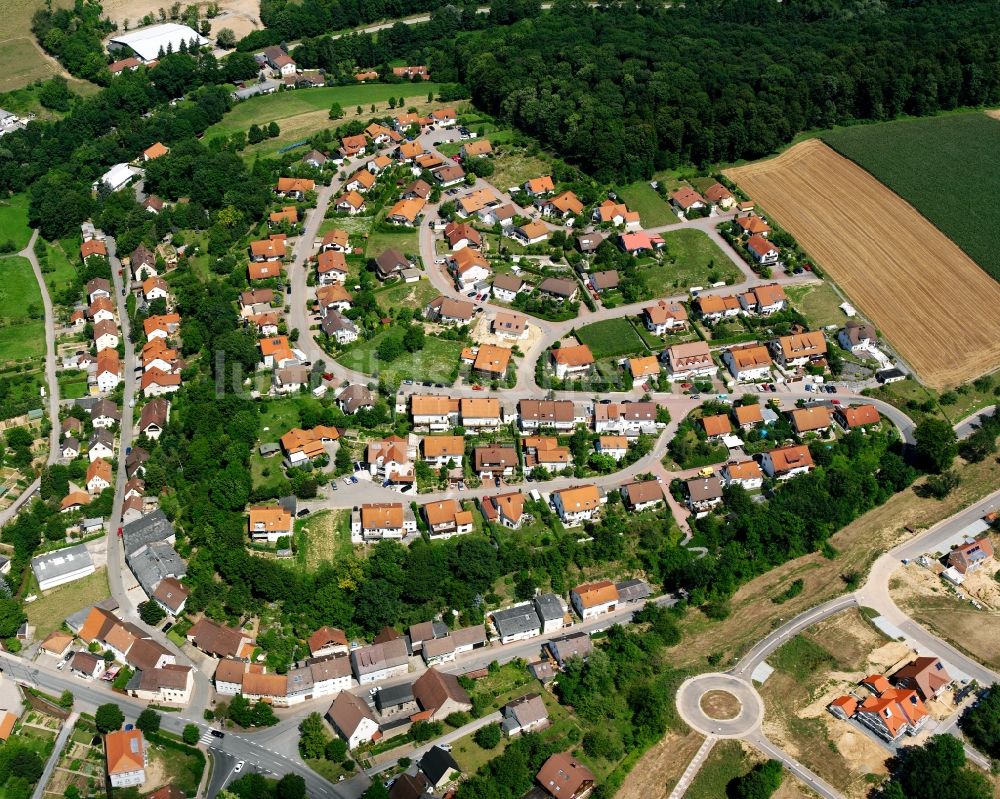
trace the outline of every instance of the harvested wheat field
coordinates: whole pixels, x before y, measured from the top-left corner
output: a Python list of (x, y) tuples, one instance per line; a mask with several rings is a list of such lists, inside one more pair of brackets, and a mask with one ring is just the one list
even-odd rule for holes
[(912, 207), (869, 174), (818, 140), (807, 140), (773, 159), (731, 169), (725, 173), (791, 234), (877, 327), (926, 384), (937, 389), (962, 383), (1000, 367), (1000, 286), (960, 249)]

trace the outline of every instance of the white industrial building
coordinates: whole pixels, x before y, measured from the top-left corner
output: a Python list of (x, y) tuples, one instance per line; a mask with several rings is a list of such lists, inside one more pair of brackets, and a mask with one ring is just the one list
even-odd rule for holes
[(116, 192), (125, 187), (134, 177), (143, 175), (142, 170), (136, 168), (125, 162), (113, 165), (98, 181), (93, 184), (93, 188), (96, 192), (103, 183), (111, 192)]
[(40, 590), (45, 591), (90, 575), (95, 572), (95, 567), (92, 559), (85, 545), (81, 544), (40, 555), (32, 559), (31, 566), (39, 585)]
[(168, 49), (172, 52), (179, 52), (182, 41), (189, 47), (193, 41), (199, 47), (207, 44), (211, 41), (188, 26), (176, 23), (162, 23), (114, 35), (109, 39), (108, 48), (111, 51), (129, 50), (144, 62), (156, 61), (161, 51), (166, 54)]

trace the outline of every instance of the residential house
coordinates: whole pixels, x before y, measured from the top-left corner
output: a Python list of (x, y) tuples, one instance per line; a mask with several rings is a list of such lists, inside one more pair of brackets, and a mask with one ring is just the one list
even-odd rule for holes
[(179, 330), (180, 324), (180, 316), (174, 312), (162, 315), (156, 315), (146, 318), (143, 324), (144, 330), (147, 340), (151, 340), (155, 338), (165, 339), (174, 334)]
[(269, 66), (282, 77), (290, 77), (296, 75), (296, 65), (294, 61), (282, 47), (274, 45), (269, 47), (264, 50), (264, 57)]
[(356, 192), (361, 194), (365, 194), (374, 186), (377, 181), (377, 176), (367, 169), (362, 168), (348, 178), (343, 187), (345, 192)]
[(738, 217), (735, 221), (736, 232), (741, 235), (748, 236), (758, 236), (766, 239), (770, 235), (771, 229), (767, 222), (761, 217), (754, 215)]
[(116, 788), (127, 788), (141, 785), (145, 783), (146, 750), (142, 731), (136, 728), (111, 731), (105, 737), (106, 769), (111, 787)]
[(493, 479), (511, 477), (518, 466), (518, 459), (516, 449), (510, 446), (484, 446), (475, 448), (473, 452), (473, 459), (474, 471), (483, 479)]
[(349, 749), (353, 750), (362, 744), (377, 740), (381, 735), (379, 731), (379, 725), (372, 711), (364, 701), (347, 691), (342, 691), (337, 696), (327, 712), (326, 716), (335, 729), (347, 743)]
[(458, 199), (456, 209), (459, 216), (463, 218), (467, 218), (484, 210), (489, 209), (497, 205), (498, 199), (494, 193), (488, 189), (476, 189)]
[(400, 540), (405, 536), (416, 532), (417, 525), (411, 509), (400, 503), (373, 503), (362, 505), (352, 512), (352, 542), (358, 543), (389, 538)]
[(392, 165), (392, 159), (385, 155), (380, 155), (368, 162), (367, 167), (368, 171), (375, 175), (379, 175)]
[(573, 346), (565, 346), (551, 349), (550, 354), (557, 379), (563, 380), (569, 377), (588, 373), (595, 362), (594, 357), (589, 347), (583, 343)]
[(94, 323), (105, 321), (115, 322), (115, 312), (113, 302), (108, 298), (102, 296), (95, 299), (87, 309), (86, 316)]
[(863, 356), (872, 352), (877, 348), (878, 337), (876, 328), (872, 324), (848, 321), (838, 334), (838, 341), (842, 347), (856, 355)]
[(558, 440), (554, 437), (535, 437), (524, 438), (522, 443), (525, 454), (525, 471), (529, 471), (535, 467), (540, 467), (551, 473), (558, 473), (564, 471), (572, 466), (572, 457), (569, 449), (558, 445)]
[(467, 142), (463, 144), (460, 151), (460, 155), (463, 161), (470, 158), (479, 158), (489, 156), (493, 154), (493, 149), (491, 143), (488, 139), (478, 139), (476, 140)]
[(113, 485), (113, 470), (110, 462), (102, 458), (98, 458), (89, 464), (86, 475), (86, 486), (89, 493), (93, 495), (97, 495)]
[(897, 688), (910, 689), (915, 690), (923, 701), (930, 701), (937, 698), (953, 682), (940, 658), (928, 656), (920, 656), (898, 670), (893, 676)]
[(735, 203), (735, 199), (731, 192), (719, 183), (714, 183), (703, 192), (703, 197), (711, 206), (720, 208), (724, 210), (729, 210)]
[(786, 480), (796, 475), (810, 471), (815, 467), (808, 447), (801, 445), (791, 445), (777, 448), (761, 455), (761, 465), (766, 475), (782, 480)]
[(293, 352), (287, 336), (282, 335), (269, 338), (263, 338), (258, 341), (261, 351), (264, 368), (278, 368), (298, 362), (297, 355)]
[(250, 260), (255, 263), (270, 262), (274, 262), (282, 260), (287, 255), (286, 244), (286, 234), (271, 234), (267, 239), (252, 241), (249, 248)]
[(737, 426), (742, 430), (748, 430), (759, 424), (764, 422), (761, 406), (755, 402), (751, 404), (741, 405), (735, 405), (732, 410)]
[(489, 206), (481, 209), (477, 212), (477, 216), (483, 224), (491, 227), (498, 224), (505, 230), (511, 226), (519, 212), (517, 207), (511, 203)]
[(834, 409), (834, 418), (845, 430), (862, 429), (879, 425), (881, 421), (880, 414), (873, 404), (862, 404), (854, 406), (839, 406)]
[(581, 214), (584, 209), (584, 205), (572, 191), (565, 191), (555, 196), (547, 199), (538, 199), (534, 203), (544, 217), (554, 216), (564, 219)]
[(102, 350), (109, 349), (116, 349), (120, 340), (117, 325), (112, 321), (97, 322), (93, 326), (93, 338), (98, 355)]
[(659, 336), (665, 335), (673, 331), (686, 330), (689, 320), (687, 311), (681, 303), (659, 300), (656, 305), (645, 307), (643, 311), (643, 316), (647, 330)]
[(700, 516), (705, 514), (712, 508), (722, 503), (723, 491), (721, 483), (717, 477), (713, 476), (708, 478), (698, 477), (686, 481), (685, 485), (688, 498), (687, 503), (690, 509)]
[(804, 365), (810, 361), (822, 358), (827, 353), (827, 344), (822, 331), (813, 331), (793, 335), (783, 336), (772, 342), (770, 346), (778, 363), (785, 367), (795, 367)]
[(174, 617), (178, 617), (183, 613), (190, 591), (174, 577), (164, 577), (157, 586), (152, 598), (165, 612)]
[(492, 274), (491, 268), (488, 262), (479, 252), (467, 247), (451, 253), (448, 257), (451, 269), (454, 275), (455, 281), (459, 290), (464, 290), (477, 285), (489, 279)]
[(763, 473), (759, 464), (753, 460), (726, 463), (722, 470), (723, 480), (726, 486), (739, 485), (748, 490), (761, 489), (763, 482)]
[(616, 227), (624, 226), (626, 231), (633, 232), (641, 230), (641, 223), (640, 214), (636, 211), (630, 211), (625, 204), (617, 203), (610, 199), (606, 199), (596, 208), (592, 216), (595, 222), (610, 224)]
[(637, 381), (647, 377), (657, 377), (660, 372), (660, 364), (658, 358), (654, 355), (628, 359), (628, 366), (633, 380)]
[(594, 405), (594, 430), (600, 434), (616, 434), (635, 437), (645, 433), (653, 434), (665, 425), (657, 421), (657, 404), (650, 401), (638, 401), (640, 402), (610, 403), (606, 404), (598, 403)]
[(293, 428), (280, 437), (281, 447), (290, 466), (299, 466), (327, 454), (326, 445), (338, 440), (340, 435), (336, 427), (321, 425), (310, 429)]
[(442, 188), (445, 188), (456, 185), (464, 181), (465, 176), (465, 172), (461, 167), (454, 163), (436, 168), (432, 171), (432, 175)]
[(352, 321), (336, 310), (327, 310), (323, 317), (320, 325), (322, 332), (342, 346), (357, 340), (359, 336), (358, 328)]
[(715, 375), (718, 369), (712, 358), (708, 344), (702, 340), (673, 345), (665, 350), (664, 355), (667, 363), (669, 380), (676, 381), (694, 380), (704, 378), (710, 378)]
[(100, 297), (111, 298), (111, 289), (110, 282), (104, 278), (93, 278), (86, 283), (85, 291), (88, 302), (92, 303)]
[(154, 255), (144, 244), (140, 243), (130, 255), (130, 267), (132, 274), (134, 280), (140, 283), (152, 276), (157, 274), (155, 259)]
[(307, 178), (279, 177), (275, 190), (276, 194), (299, 201), (305, 200), (306, 193), (315, 191), (315, 180)]
[(405, 199), (417, 199), (428, 200), (433, 188), (425, 181), (421, 179), (417, 179), (404, 188), (402, 196)]
[(405, 675), (408, 670), (408, 653), (405, 639), (400, 638), (354, 649), (350, 655), (352, 667), (357, 681), (363, 685)]
[(489, 614), (491, 618), (501, 644), (506, 644), (535, 637), (541, 634), (542, 623), (532, 602), (523, 602), (508, 608), (493, 611)]
[(141, 378), (140, 385), (144, 397), (158, 397), (179, 390), (181, 383), (181, 375), (177, 373), (169, 373), (154, 367), (145, 372)]
[(650, 597), (652, 593), (650, 586), (644, 580), (633, 578), (616, 583), (615, 587), (618, 592), (620, 604), (627, 605), (642, 602)]
[(74, 437), (68, 437), (62, 442), (60, 453), (62, 457), (68, 460), (72, 460), (79, 456), (80, 452), (80, 445), (78, 440)]
[(316, 297), (317, 307), (321, 314), (333, 309), (342, 312), (352, 307), (353, 297), (343, 286), (337, 283), (332, 283), (329, 285), (321, 286), (316, 289)]
[(464, 510), (455, 499), (447, 499), (428, 503), (423, 506), (423, 511), (430, 533), (433, 538), (445, 539), (453, 536), (466, 534), (473, 531), (473, 514), (469, 511)]
[(236, 695), (241, 693), (243, 678), (246, 672), (247, 665), (244, 661), (232, 658), (224, 658), (219, 661), (213, 678), (217, 693), (221, 695)]
[(658, 480), (645, 480), (638, 482), (634, 482), (623, 485), (620, 490), (625, 506), (633, 512), (642, 512), (659, 506), (665, 502), (664, 492)]
[(423, 199), (401, 199), (391, 208), (387, 214), (386, 219), (394, 225), (408, 226), (412, 227), (416, 225), (426, 203)]
[(419, 395), (415, 394), (410, 397), (411, 416), (415, 427), (427, 429), (431, 431), (442, 431), (458, 425), (459, 419), (460, 403), (458, 399), (440, 395)]
[(541, 429), (552, 429), (558, 431), (572, 431), (578, 423), (584, 421), (582, 417), (578, 418), (575, 405), (571, 400), (531, 400), (523, 399), (518, 402), (518, 410), (521, 429), (525, 431), (533, 431)]
[(472, 319), (475, 307), (472, 303), (447, 297), (442, 295), (431, 301), (425, 309), (425, 316), (430, 320), (439, 322), (443, 324), (468, 324)]
[[(505, 377), (513, 353), (511, 349), (490, 344), (480, 344), (471, 363), (473, 372), (488, 379), (499, 380)], [(463, 353), (463, 360), (466, 354)]]
[(341, 144), (339, 151), (340, 155), (346, 158), (365, 155), (367, 153), (368, 141), (366, 137), (361, 134), (342, 137)]
[(431, 667), (412, 684), (413, 693), (424, 713), (428, 714), (427, 720), (432, 721), (440, 720), (455, 712), (469, 712), (473, 707), (467, 692), (460, 686), (457, 675), (440, 672), (436, 667)]
[(545, 635), (556, 632), (566, 626), (568, 622), (566, 607), (560, 597), (553, 593), (536, 594), (536, 596), (531, 600), (541, 624), (541, 634)]
[(310, 635), (307, 641), (312, 658), (321, 658), (329, 656), (346, 655), (349, 650), (349, 642), (343, 630), (328, 626), (323, 626)]
[(170, 418), (170, 403), (167, 399), (158, 398), (147, 403), (143, 406), (140, 416), (138, 428), (141, 434), (152, 440), (158, 440)]
[(595, 449), (599, 454), (608, 455), (618, 461), (625, 457), (627, 453), (628, 443), (627, 437), (619, 435), (601, 435), (598, 439), (595, 445)]
[(142, 290), (144, 298), (148, 302), (158, 299), (162, 299), (167, 300), (169, 296), (169, 289), (167, 283), (161, 277), (153, 275), (142, 282)]
[(948, 556), (948, 565), (963, 575), (976, 570), (984, 563), (994, 556), (994, 549), (988, 533), (978, 538), (966, 538), (963, 542), (952, 549)]
[(255, 541), (266, 541), (270, 543), (276, 543), (280, 537), (290, 537), (293, 529), (293, 520), (290, 514), (282, 507), (252, 506), (249, 510), (249, 518), (248, 522), (250, 538)]
[(501, 424), (501, 414), (499, 400), (495, 398), (461, 398), (460, 403), (460, 417), (462, 426), (472, 430), (495, 429)]
[(317, 258), (317, 275), (319, 285), (345, 284), (348, 274), (348, 268), (344, 252), (333, 249), (328, 249), (320, 252)]
[(465, 449), (465, 440), (463, 436), (445, 435), (441, 436), (426, 436), (422, 438), (421, 445), (423, 461), (436, 468), (446, 466), (450, 463), (457, 467), (462, 465)]
[(338, 212), (345, 213), (351, 216), (363, 213), (368, 209), (363, 196), (356, 191), (347, 191), (339, 196), (335, 201), (335, 208)]
[(544, 702), (539, 694), (531, 693), (510, 702), (500, 708), (502, 718), (501, 729), (510, 737), (514, 737), (522, 733), (535, 731), (546, 727), (549, 722), (549, 716)]
[(537, 178), (531, 179), (526, 182), (523, 187), (525, 192), (533, 197), (537, 197), (545, 195), (554, 191), (554, 184), (551, 176), (543, 176)]
[(100, 458), (110, 460), (114, 457), (114, 436), (106, 430), (98, 429), (92, 433), (88, 447), (88, 454), (90, 463)]
[(438, 791), (458, 777), (461, 772), (459, 767), (448, 749), (435, 745), (430, 748), (418, 762), (420, 773), (424, 775), (432, 791)]
[(92, 427), (102, 429), (106, 429), (111, 427), (119, 422), (121, 418), (121, 412), (115, 403), (109, 400), (101, 399), (96, 402), (92, 405), (90, 410)]
[(335, 229), (327, 232), (321, 241), (320, 252), (330, 251), (348, 253), (351, 249), (349, 241), (349, 235), (347, 231), (339, 229)]
[(387, 481), (394, 483), (412, 483), (414, 479), (414, 468), (408, 456), (406, 441), (398, 436), (392, 435), (383, 440), (373, 440), (368, 443), (366, 453), (366, 461), (372, 476), (381, 476)]
[(528, 333), (528, 325), (525, 317), (514, 314), (510, 314), (501, 312), (497, 312), (491, 324), (491, 332), (500, 337), (517, 340), (524, 339)]
[(577, 299), (579, 291), (579, 287), (576, 281), (571, 279), (550, 277), (545, 279), (538, 284), (537, 289), (541, 293), (546, 294), (560, 301), (572, 302)]
[(493, 523), (498, 523), (510, 529), (519, 529), (525, 517), (524, 508), (525, 497), (521, 492), (511, 492), (490, 497), (484, 497), (480, 499), (480, 507), (486, 521)]
[(753, 235), (747, 241), (747, 251), (756, 262), (762, 266), (769, 266), (777, 263), (780, 253), (778, 249), (767, 239), (758, 235)]
[(203, 616), (188, 631), (186, 635), (187, 640), (197, 648), (207, 654), (220, 658), (246, 658), (252, 651), (251, 640), (240, 631), (217, 623)]
[(560, 668), (564, 668), (571, 658), (578, 658), (585, 661), (593, 651), (593, 643), (589, 634), (585, 632), (574, 632), (551, 640), (546, 643), (545, 647)]
[(609, 290), (618, 289), (620, 280), (617, 270), (604, 270), (590, 273), (590, 284), (592, 289), (599, 294)]
[(821, 405), (795, 409), (789, 412), (793, 429), (799, 436), (810, 432), (821, 433), (829, 429), (832, 424), (832, 417), (829, 409)]
[(98, 353), (95, 377), (97, 388), (102, 393), (108, 393), (114, 390), (120, 382), (122, 377), (122, 364), (116, 349), (104, 349)]
[(745, 344), (732, 347), (724, 352), (722, 358), (731, 375), (739, 382), (750, 382), (756, 380), (767, 380), (770, 376), (772, 360), (766, 346), (758, 344)]
[(105, 242), (97, 239), (93, 239), (82, 242), (80, 250), (81, 258), (85, 263), (89, 257), (95, 257), (107, 258), (107, 251)]
[(609, 580), (602, 580), (591, 583), (582, 584), (572, 589), (570, 593), (570, 601), (578, 616), (584, 621), (606, 613), (613, 612), (619, 604), (619, 595), (614, 583)]
[(640, 230), (633, 232), (628, 232), (620, 235), (618, 241), (621, 248), (629, 254), (637, 257), (649, 253), (654, 253), (662, 249), (665, 245), (664, 239), (658, 234)]
[(348, 415), (352, 415), (360, 410), (373, 408), (376, 400), (375, 394), (365, 386), (357, 384), (351, 384), (344, 389), (337, 397), (337, 403), (342, 412)]
[(169, 663), (157, 668), (137, 669), (126, 685), (126, 691), (129, 695), (144, 701), (162, 704), (184, 706), (189, 704), (194, 685), (193, 668), (183, 665)]
[(586, 484), (552, 492), (552, 502), (555, 510), (564, 524), (568, 526), (576, 526), (585, 522), (594, 520), (599, 513), (601, 507), (606, 501), (594, 484)]
[(449, 245), (452, 250), (459, 250), (465, 247), (470, 247), (476, 249), (481, 249), (482, 245), (482, 238), (480, 233), (474, 228), (464, 223), (449, 222), (444, 229), (444, 236), (448, 241)]
[(738, 297), (731, 295), (700, 294), (693, 303), (701, 319), (708, 323), (716, 323), (721, 320), (738, 316), (743, 311)]
[(739, 296), (739, 300), (744, 311), (762, 316), (768, 316), (785, 309), (788, 305), (788, 299), (782, 286), (776, 283), (755, 286), (747, 292)]
[(891, 742), (898, 741), (904, 734), (912, 736), (917, 734), (924, 728), (928, 715), (926, 707), (915, 690), (888, 688), (879, 695), (870, 695), (856, 710), (856, 719), (885, 740)]
[(577, 236), (576, 241), (577, 249), (584, 255), (589, 255), (595, 253), (603, 242), (608, 239), (608, 234), (601, 231), (590, 231)]
[(376, 273), (380, 280), (385, 280), (399, 272), (411, 267), (410, 261), (401, 253), (397, 250), (393, 249), (387, 249), (375, 258), (375, 263)]
[(593, 787), (595, 778), (592, 772), (569, 753), (561, 753), (550, 756), (542, 766), (536, 776), (536, 780), (543, 790), (555, 799), (582, 799), (590, 793)]
[(492, 287), (492, 293), (495, 299), (508, 304), (513, 302), (518, 293), (522, 291), (526, 285), (521, 278), (511, 274), (499, 274), (494, 277)]
[(430, 75), (427, 67), (423, 65), (407, 65), (409, 66), (393, 67), (392, 70), (394, 76), (412, 80), (416, 79), (425, 80), (430, 80)]
[(304, 155), (301, 160), (308, 165), (316, 169), (321, 169), (330, 159), (326, 154), (318, 150), (314, 149)]
[(104, 660), (89, 652), (81, 651), (77, 651), (73, 653), (69, 663), (69, 672), (87, 680), (93, 680), (100, 676), (105, 671), (106, 665)]
[(689, 211), (702, 209), (706, 207), (706, 202), (704, 197), (700, 193), (689, 187), (682, 187), (671, 194), (671, 203), (679, 214), (687, 214)]

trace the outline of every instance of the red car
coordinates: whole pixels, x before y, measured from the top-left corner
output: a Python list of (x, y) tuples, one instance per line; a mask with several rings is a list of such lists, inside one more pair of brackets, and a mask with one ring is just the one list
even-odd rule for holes
[(120, 526), (119, 525), (117, 532), (117, 533), (120, 538), (123, 537), (123, 528)]
[(472, 386), (473, 390), (478, 391), (483, 391), (484, 387), (481, 385), (476, 384)]

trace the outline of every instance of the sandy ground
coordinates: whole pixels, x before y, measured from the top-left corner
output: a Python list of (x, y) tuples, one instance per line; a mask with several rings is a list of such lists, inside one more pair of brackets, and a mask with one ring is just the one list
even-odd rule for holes
[(1000, 563), (995, 559), (991, 559), (978, 569), (967, 574), (962, 585), (956, 588), (939, 577), (944, 568), (939, 562), (933, 560), (927, 568), (915, 562), (897, 568), (892, 576), (890, 586), (895, 596), (911, 601), (914, 597), (953, 596), (957, 593), (977, 600), (985, 610), (1000, 610), (1000, 583), (995, 579)]
[[(260, 28), (258, 0), (218, 0), (221, 9), (219, 15), (210, 20), (212, 35), (223, 27), (232, 29), (238, 39), (253, 31)], [(130, 29), (135, 28), (144, 15), (151, 14), (156, 18), (160, 8), (169, 9), (170, 4), (159, 0), (104, 0), (104, 14), (119, 24), (122, 29), (127, 20)], [(206, 0), (197, 2), (202, 18), (207, 4)], [(185, 7), (192, 4), (185, 2)]]
[(630, 771), (616, 795), (616, 799), (665, 799), (682, 775), (704, 740), (703, 736), (692, 731), (685, 735), (681, 735), (675, 732), (668, 733), (661, 741), (646, 752)]
[(741, 702), (733, 695), (724, 691), (710, 691), (701, 698), (701, 708), (713, 719), (731, 719), (737, 716), (741, 708)]
[(988, 116), (994, 119), (1000, 120), (1000, 109), (992, 109), (994, 110), (989, 110), (985, 112)]
[[(495, 314), (481, 314), (471, 333), (473, 340), (480, 344), (488, 344), (510, 348), (516, 346), (524, 353), (530, 352), (541, 338), (541, 330), (529, 321), (526, 337), (517, 340), (501, 336), (494, 335), (490, 330)], [(518, 312), (512, 311), (519, 316), (524, 316)]]

